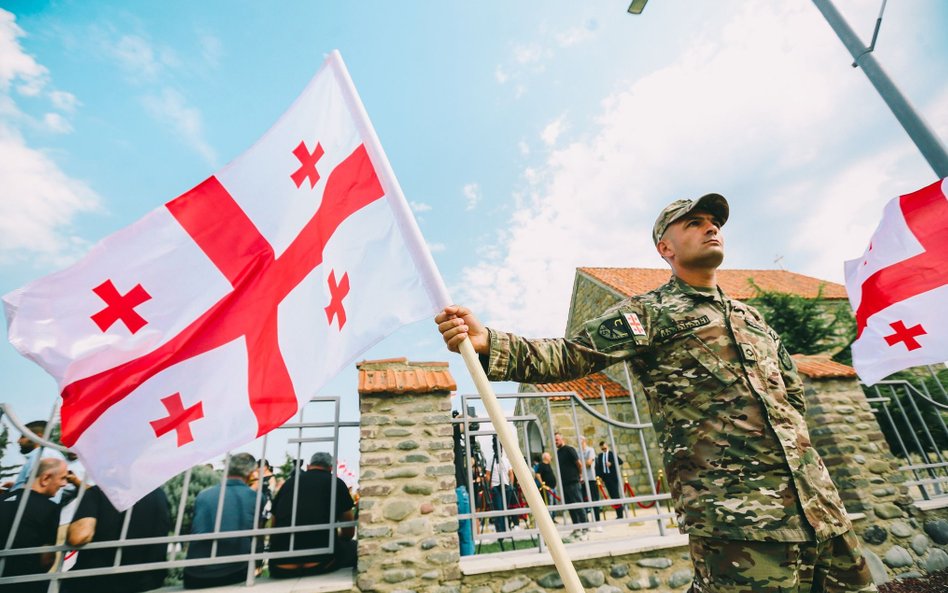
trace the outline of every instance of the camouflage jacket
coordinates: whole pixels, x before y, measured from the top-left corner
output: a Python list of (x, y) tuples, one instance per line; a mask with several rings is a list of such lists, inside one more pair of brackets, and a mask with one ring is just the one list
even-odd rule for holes
[(727, 297), (720, 289), (701, 291), (673, 277), (668, 283), (646, 294), (625, 299), (598, 318), (585, 323), (582, 332), (570, 339), (528, 339), (495, 330), (490, 331), (490, 353), (485, 362), (490, 379), (535, 383), (557, 382), (581, 377), (618, 362), (627, 361), (644, 388), (662, 454), (682, 532), (709, 537), (764, 541), (822, 541), (851, 529), (841, 499), (817, 451), (811, 445), (804, 418), (805, 406), (802, 383), (793, 362), (776, 333), (753, 307)]

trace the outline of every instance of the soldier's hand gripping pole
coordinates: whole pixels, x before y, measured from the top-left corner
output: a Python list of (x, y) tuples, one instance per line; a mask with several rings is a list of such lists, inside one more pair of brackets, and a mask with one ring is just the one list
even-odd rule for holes
[(475, 384), (503, 448), (507, 451), (515, 476), (518, 481), (541, 534), (545, 540), (557, 570), (568, 593), (585, 593), (575, 569), (566, 553), (565, 547), (556, 529), (553, 521), (542, 499), (533, 477), (533, 472), (527, 465), (517, 441), (507, 422), (503, 412), (469, 339), (465, 338), (458, 348)]

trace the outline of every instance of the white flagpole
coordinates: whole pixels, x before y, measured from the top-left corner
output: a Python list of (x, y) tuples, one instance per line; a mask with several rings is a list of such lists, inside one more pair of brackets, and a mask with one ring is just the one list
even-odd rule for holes
[[(396, 178), (338, 50), (334, 50), (328, 58), (366, 147), (370, 160), (380, 173), (380, 181), (418, 269), (424, 280), (432, 302), (440, 309), (452, 304), (448, 291), (419, 230)], [(476, 386), (503, 448), (507, 451), (515, 475), (520, 484), (535, 521), (546, 543), (559, 574), (568, 593), (585, 593), (553, 521), (535, 483), (533, 473), (528, 466), (515, 437), (470, 341), (466, 339), (460, 346), (460, 352)]]

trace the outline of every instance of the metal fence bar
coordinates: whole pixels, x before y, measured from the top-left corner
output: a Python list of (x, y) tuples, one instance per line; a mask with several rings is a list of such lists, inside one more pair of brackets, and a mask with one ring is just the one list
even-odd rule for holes
[[(941, 430), (941, 434), (948, 438), (948, 427), (945, 422), (944, 413), (948, 406), (935, 400), (926, 381), (919, 386), (901, 380), (897, 381), (883, 381), (873, 386), (872, 391), (876, 397), (866, 397), (877, 416), (884, 417), (890, 430), (888, 434), (890, 447), (894, 456), (906, 459), (898, 469), (910, 475), (912, 479), (905, 481), (906, 485), (918, 487), (921, 497), (926, 500), (948, 496), (948, 490), (943, 485), (948, 482), (948, 462), (933, 431)], [(930, 364), (928, 369), (940, 392), (944, 397), (946, 391)], [(909, 440), (914, 444), (922, 463), (913, 463), (913, 454), (906, 445)], [(892, 410), (902, 418), (903, 422), (897, 422)], [(890, 397), (882, 396), (882, 387), (886, 389)], [(907, 399), (909, 403), (903, 404), (902, 399)], [(931, 406), (924, 410), (922, 406)], [(930, 412), (928, 420), (925, 414)]]
[[(220, 529), (222, 521), (223, 507), (228, 481), (229, 465), (231, 457), (231, 452), (229, 451), (225, 454), (224, 465), (221, 477), (221, 481), (216, 510), (213, 533), (220, 533)], [(213, 539), (211, 547), (211, 558), (215, 558), (218, 544), (218, 539)]]
[[(254, 526), (258, 526), (261, 518), (261, 513), (262, 495), (268, 479), (265, 475), (265, 462), (267, 458), (267, 453), (268, 435), (264, 435), (262, 441), (260, 458), (257, 461), (256, 493), (254, 507)], [(245, 581), (245, 585), (249, 587), (253, 585), (255, 578), (255, 562), (251, 560), (248, 564), (247, 575)], [(251, 555), (256, 554), (256, 547), (258, 538), (254, 537), (251, 540)]]

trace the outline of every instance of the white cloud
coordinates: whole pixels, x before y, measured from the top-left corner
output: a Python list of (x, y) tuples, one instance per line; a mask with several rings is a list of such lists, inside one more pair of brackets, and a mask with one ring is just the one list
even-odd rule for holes
[(209, 65), (213, 67), (217, 67), (224, 52), (222, 43), (218, 37), (210, 34), (201, 34), (199, 41), (203, 60)]
[(573, 27), (567, 30), (554, 35), (555, 40), (560, 47), (571, 47), (587, 41), (593, 38), (598, 28), (598, 23), (594, 20), (590, 20), (580, 27)]
[[(0, 193), (0, 262), (37, 257), (55, 262), (71, 259), (85, 242), (72, 231), (73, 221), (78, 214), (99, 209), (100, 199), (86, 184), (65, 174), (47, 154), (28, 145), (17, 125), (25, 123), (35, 125), (32, 120), (24, 117), (10, 91), (15, 88), (20, 95), (37, 96), (49, 82), (48, 70), (23, 50), (18, 39), (26, 34), (15, 22), (15, 16), (0, 9), (0, 177), (3, 181)], [(71, 126), (60, 113), (46, 113), (42, 123), (48, 130), (59, 133), (71, 131)], [(66, 111), (76, 106), (75, 97), (66, 91), (52, 91), (49, 97), (54, 106)]]
[[(183, 66), (174, 50), (166, 46), (152, 44), (148, 39), (139, 35), (125, 34), (115, 40), (107, 39), (102, 42), (102, 46), (124, 71), (128, 80), (146, 89), (141, 98), (142, 104), (150, 115), (161, 123), (168, 124), (181, 140), (204, 159), (207, 164), (213, 167), (217, 167), (217, 153), (205, 137), (201, 111), (187, 102), (183, 94), (167, 83), (175, 73), (182, 70)], [(203, 60), (213, 67), (223, 52), (220, 42), (214, 35), (202, 34), (198, 40)]]
[(509, 75), (502, 66), (498, 65), (495, 70), (495, 80), (500, 84), (506, 83), (509, 79)]
[(45, 154), (28, 146), (17, 131), (0, 123), (0, 177), (4, 180), (0, 200), (0, 261), (15, 259), (28, 252), (41, 255), (55, 260), (69, 256), (82, 241), (69, 232), (76, 214), (96, 210), (99, 206), (99, 197), (81, 181), (69, 177)]
[(73, 131), (71, 124), (60, 113), (49, 112), (44, 115), (43, 120), (45, 125), (51, 132), (60, 134), (69, 133)]
[(479, 184), (477, 183), (468, 183), (462, 189), (462, 193), (466, 201), (466, 205), (465, 209), (469, 211), (475, 209), (481, 198)]
[(546, 126), (544, 128), (540, 135), (541, 138), (547, 146), (553, 146), (559, 137), (566, 129), (565, 115), (561, 115)]
[[(730, 267), (773, 267), (772, 252), (778, 250), (798, 261), (811, 256), (820, 263), (803, 267), (826, 274), (843, 259), (834, 253), (830, 259), (802, 246), (830, 233), (828, 228), (860, 208), (843, 188), (865, 173), (865, 187), (887, 187), (886, 175), (901, 158), (882, 151), (856, 166), (853, 151), (863, 148), (845, 142), (876, 122), (876, 104), (866, 100), (866, 82), (850, 73), (839, 44), (810, 6), (760, 2), (741, 4), (724, 26), (708, 22), (677, 60), (618, 89), (604, 99), (594, 125), (580, 140), (553, 149), (542, 164), (524, 167), (522, 195), (508, 225), (491, 241), (497, 250), (464, 271), (463, 300), (490, 323), (532, 335), (556, 335), (563, 331), (576, 266), (665, 266), (654, 251), (649, 233), (657, 211), (671, 200), (722, 190), (731, 200), (732, 218), (728, 228)], [(543, 141), (553, 145), (563, 125), (554, 122), (544, 130)], [(848, 207), (821, 208), (830, 196), (849, 198)], [(858, 235), (869, 222), (847, 223), (846, 234)], [(837, 177), (826, 171), (845, 169), (849, 162), (855, 171)], [(828, 183), (828, 191), (810, 191)], [(779, 206), (777, 195), (787, 197)]]
[(143, 98), (144, 107), (157, 119), (170, 124), (176, 133), (212, 167), (217, 167), (217, 154), (204, 137), (202, 120), (200, 111), (188, 104), (184, 96), (176, 90), (169, 88), (165, 88), (157, 95), (148, 95)]
[(71, 93), (64, 91), (57, 90), (49, 92), (49, 97), (54, 107), (59, 110), (68, 113), (74, 112), (79, 103), (78, 99)]
[(32, 96), (38, 94), (48, 79), (48, 70), (40, 64), (30, 55), (24, 52), (19, 42), (19, 38), (25, 36), (25, 32), (15, 23), (15, 15), (0, 8), (0, 92), (7, 93), (12, 85), (16, 84), (18, 90), (21, 94)]
[(513, 57), (516, 63), (523, 65), (535, 63), (550, 55), (550, 52), (537, 43), (522, 45), (516, 45), (513, 49)]
[(517, 145), (519, 151), (522, 156), (528, 156), (530, 153), (530, 147), (528, 143), (524, 140), (520, 140)]
[(442, 252), (446, 250), (445, 244), (440, 242), (434, 243), (427, 243), (428, 249), (432, 253)]
[(148, 41), (138, 35), (124, 35), (109, 48), (112, 54), (130, 77), (135, 80), (151, 81), (158, 78), (163, 66), (155, 50)]
[(433, 210), (432, 209), (432, 206), (426, 203), (414, 201), (410, 201), (409, 205), (412, 211), (417, 214)]

